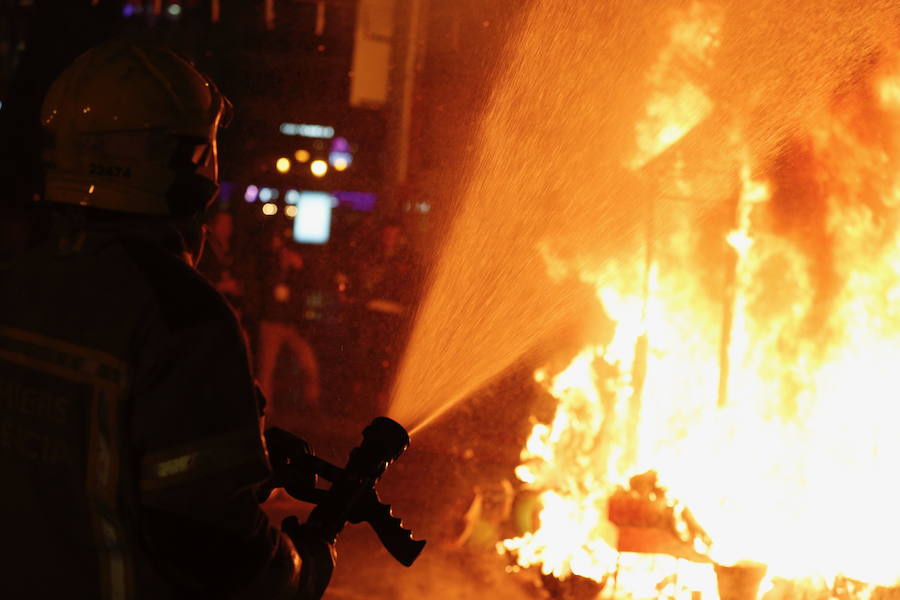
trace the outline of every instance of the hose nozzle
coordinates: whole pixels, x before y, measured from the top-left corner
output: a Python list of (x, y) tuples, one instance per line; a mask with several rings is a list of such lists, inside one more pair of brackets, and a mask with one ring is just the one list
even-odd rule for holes
[(369, 522), (386, 548), (398, 561), (407, 566), (413, 563), (425, 545), (425, 541), (413, 540), (410, 531), (403, 528), (400, 520), (392, 515), (389, 506), (380, 502), (374, 487), (390, 463), (399, 458), (409, 445), (409, 435), (400, 424), (386, 417), (377, 417), (364, 429), (362, 443), (351, 451), (346, 467), (340, 473), (323, 499), (312, 511), (307, 521), (308, 526), (316, 528), (325, 539), (333, 542), (346, 522)]

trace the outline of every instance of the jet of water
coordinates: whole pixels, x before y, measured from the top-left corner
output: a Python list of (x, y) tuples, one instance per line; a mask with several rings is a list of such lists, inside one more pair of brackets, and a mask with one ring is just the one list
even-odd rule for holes
[[(652, 164), (635, 169), (636, 123), (646, 116), (653, 89), (648, 75), (672, 35), (672, 23), (688, 10), (708, 10), (720, 23), (715, 30), (675, 32), (679, 35), (713, 36), (714, 59), (689, 61), (675, 56), (670, 67), (699, 82), (699, 94), (713, 107), (702, 125), (704, 134), (679, 140), (679, 151), (713, 158), (730, 133), (721, 124), (740, 118), (755, 157), (772, 156), (787, 133), (813, 120), (838, 86), (850, 79), (883, 39), (896, 34), (900, 9), (895, 1), (779, 0), (686, 2), (674, 0), (630, 1), (536, 0), (509, 50), (478, 135), (479, 152), (467, 167), (467, 182), (461, 204), (442, 249), (394, 385), (389, 415), (412, 431), (425, 425), (494, 377), (537, 343), (584, 313), (583, 296), (550, 274), (541, 247), (566, 256), (588, 255), (595, 260), (614, 260), (640, 252), (648, 233), (648, 214), (706, 210), (704, 189), (694, 190), (697, 202), (690, 206), (667, 206), (666, 183), (652, 180)], [(733, 177), (733, 165), (706, 165)], [(656, 224), (658, 234), (667, 226), (664, 219)]]

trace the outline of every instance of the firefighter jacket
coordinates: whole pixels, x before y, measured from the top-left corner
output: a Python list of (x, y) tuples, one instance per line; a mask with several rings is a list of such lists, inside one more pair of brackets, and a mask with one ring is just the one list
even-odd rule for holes
[(166, 250), (150, 236), (72, 230), (52, 237), (10, 264), (0, 265), (0, 466), (3, 480), (0, 520), (4, 546), (0, 598), (259, 598), (294, 597), (300, 561), (289, 539), (270, 526), (256, 499), (255, 486), (269, 476), (269, 465), (260, 432), (260, 409), (241, 329), (222, 297), (176, 254)]

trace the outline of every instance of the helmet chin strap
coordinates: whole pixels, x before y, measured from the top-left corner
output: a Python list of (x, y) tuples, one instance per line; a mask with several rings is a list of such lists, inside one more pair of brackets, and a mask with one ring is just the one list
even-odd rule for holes
[(207, 229), (203, 222), (202, 216), (198, 213), (188, 218), (183, 219), (179, 219), (175, 226), (182, 240), (183, 252), (186, 261), (191, 267), (196, 267), (199, 262), (206, 244), (207, 233)]

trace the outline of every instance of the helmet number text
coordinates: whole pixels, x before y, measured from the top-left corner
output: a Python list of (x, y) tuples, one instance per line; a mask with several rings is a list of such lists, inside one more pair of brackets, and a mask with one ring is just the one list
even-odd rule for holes
[(109, 165), (105, 165), (94, 163), (90, 163), (89, 167), (90, 169), (89, 174), (107, 177), (114, 177), (131, 178), (131, 171), (129, 167), (125, 167)]

